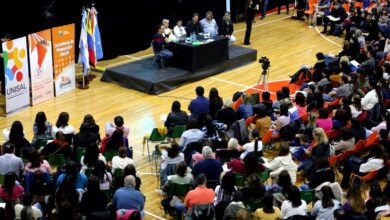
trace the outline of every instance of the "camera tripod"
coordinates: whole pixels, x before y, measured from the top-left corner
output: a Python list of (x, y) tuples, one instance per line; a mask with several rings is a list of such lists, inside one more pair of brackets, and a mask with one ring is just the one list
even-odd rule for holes
[[(268, 81), (269, 71), (269, 67), (265, 69), (264, 68), (259, 78), (257, 83), (256, 90), (258, 92), (260, 91), (260, 87), (262, 84), (263, 88), (262, 91), (268, 91)], [(262, 83), (260, 83), (261, 81), (262, 79)]]

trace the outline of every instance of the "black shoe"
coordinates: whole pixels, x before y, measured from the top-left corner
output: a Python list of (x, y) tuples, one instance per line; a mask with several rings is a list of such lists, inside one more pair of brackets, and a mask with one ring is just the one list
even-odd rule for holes
[(321, 34), (326, 34), (328, 32), (324, 30), (324, 31), (321, 32)]
[(250, 45), (252, 43), (248, 42), (244, 42), (244, 45)]

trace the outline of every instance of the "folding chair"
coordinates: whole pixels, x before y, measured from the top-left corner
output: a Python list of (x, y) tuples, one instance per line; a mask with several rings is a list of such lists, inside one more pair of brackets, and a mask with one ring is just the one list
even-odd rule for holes
[(185, 197), (187, 193), (188, 193), (191, 188), (191, 185), (189, 184), (181, 184), (171, 183), (168, 188), (167, 194), (169, 195), (167, 196), (172, 196)]
[(176, 138), (180, 138), (182, 134), (186, 131), (186, 125), (178, 125), (174, 127), (172, 133), (169, 135), (167, 136), (173, 139)]
[(263, 208), (263, 203), (262, 199), (250, 199), (243, 203), (248, 206), (251, 211), (251, 212), (255, 212), (258, 209)]
[(159, 61), (161, 65), (161, 69), (165, 70), (164, 69), (164, 59), (163, 55), (156, 52), (153, 46), (153, 40), (151, 43), (151, 46), (153, 50), (154, 56), (153, 63), (157, 64), (158, 65)]
[(112, 158), (115, 156), (119, 155), (119, 151), (117, 150), (111, 149), (107, 149), (105, 152), (104, 157), (105, 155), (106, 161), (112, 161)]
[(300, 190), (300, 195), (302, 200), (306, 201), (307, 205), (308, 204), (313, 201), (314, 195), (314, 190), (302, 190), (301, 192)]
[(80, 146), (78, 149), (77, 147), (76, 154), (76, 162), (79, 163), (80, 163), (81, 159), (81, 157), (85, 154), (86, 148), (81, 148)]
[(329, 158), (329, 162), (330, 166), (333, 170), (335, 174), (336, 178), (336, 179), (339, 183), (341, 180), (338, 173), (337, 166), (338, 163), (342, 154), (338, 154), (340, 155), (331, 155)]
[(48, 161), (51, 166), (55, 166), (59, 167), (60, 166), (64, 166), (66, 164), (66, 160), (64, 154), (52, 154), (54, 155), (49, 155), (48, 157)]
[(368, 147), (376, 143), (378, 139), (378, 134), (377, 132), (373, 132), (367, 139), (367, 142), (366, 142), (364, 147)]
[[(150, 156), (151, 156), (150, 154), (149, 141), (154, 142), (160, 142), (165, 140), (166, 138), (166, 136), (159, 133), (158, 129), (156, 128), (154, 128), (151, 133), (149, 137), (145, 137), (146, 141), (147, 148), (148, 154), (148, 158), (149, 162), (151, 161)], [(145, 146), (145, 142), (143, 145), (143, 151), (142, 155), (144, 155)]]
[(243, 174), (235, 173), (236, 186), (239, 187), (243, 187), (245, 182), (245, 175)]
[(352, 174), (351, 183), (355, 182), (354, 181), (356, 177), (357, 178), (362, 182), (360, 183), (364, 184), (366, 183), (374, 180), (379, 172), (379, 170), (375, 170), (377, 171), (372, 171), (367, 173), (366, 175), (362, 176), (357, 175), (356, 173), (352, 173), (351, 176)]

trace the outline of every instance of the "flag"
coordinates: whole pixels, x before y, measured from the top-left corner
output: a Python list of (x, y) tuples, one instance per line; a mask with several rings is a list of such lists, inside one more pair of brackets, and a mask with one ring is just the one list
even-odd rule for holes
[(79, 64), (83, 64), (83, 72), (85, 76), (87, 75), (89, 67), (89, 54), (88, 50), (87, 33), (87, 25), (88, 15), (86, 10), (83, 10), (81, 26), (81, 29), (79, 47), (80, 49), (78, 62)]
[(95, 39), (94, 30), (93, 28), (95, 24), (94, 15), (93, 17), (90, 9), (87, 9), (88, 18), (87, 27), (87, 38), (88, 46), (89, 58), (89, 62), (92, 67), (95, 67), (96, 65), (96, 56)]
[(96, 60), (99, 60), (103, 58), (103, 52), (101, 40), (99, 27), (98, 24), (98, 20), (97, 15), (98, 13), (94, 6), (91, 9), (91, 20), (93, 21), (93, 25), (94, 25), (92, 28), (95, 40), (95, 48)]

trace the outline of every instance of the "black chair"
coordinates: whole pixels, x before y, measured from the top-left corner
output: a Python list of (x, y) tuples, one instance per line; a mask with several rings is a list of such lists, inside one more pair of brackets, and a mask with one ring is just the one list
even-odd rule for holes
[(236, 159), (239, 158), (240, 154), (241, 153), (236, 150), (220, 149), (217, 149), (216, 152), (216, 158), (220, 160), (220, 161), (224, 163), (224, 162), (228, 162), (232, 159)]
[(151, 43), (152, 50), (153, 48), (154, 57), (153, 62), (157, 64), (160, 68), (161, 66), (161, 69), (164, 69), (164, 59), (163, 55), (160, 54), (156, 52), (153, 46), (153, 40)]

